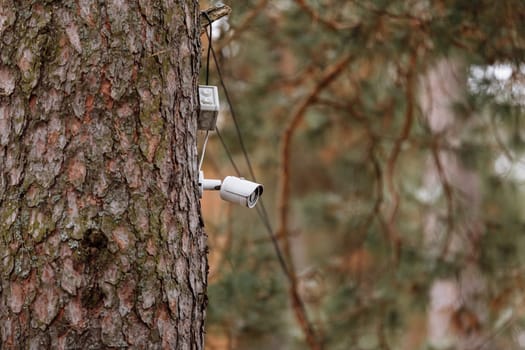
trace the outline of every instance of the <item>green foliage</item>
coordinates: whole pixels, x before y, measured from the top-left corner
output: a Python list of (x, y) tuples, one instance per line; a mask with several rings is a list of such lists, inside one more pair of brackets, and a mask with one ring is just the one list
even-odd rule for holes
[(229, 273), (222, 275), (218, 283), (212, 284), (209, 289), (210, 302), (208, 315), (210, 323), (218, 323), (225, 324), (231, 327), (237, 332), (243, 332), (252, 334), (272, 332), (278, 332), (283, 322), (278, 318), (272, 317), (283, 308), (283, 291), (275, 277), (259, 271), (251, 270), (235, 270)]
[[(427, 328), (431, 288), (437, 279), (458, 281), (472, 263), (479, 268), (487, 285), (484, 296), (473, 296), (484, 302), (479, 323), (484, 334), (499, 331), (497, 320), (502, 312), (495, 300), (516, 311), (523, 306), (516, 296), (523, 283), (512, 279), (523, 271), (525, 244), (524, 178), (525, 146), (523, 92), (525, 81), (525, 3), (518, 1), (483, 1), (451, 0), (435, 2), (415, 1), (273, 1), (252, 13), (260, 1), (232, 3), (233, 12), (228, 21), (234, 30), (225, 33), (216, 41), (221, 63), (248, 150), (260, 182), (265, 182), (265, 204), (274, 228), (278, 227), (282, 181), (290, 181), (289, 230), (299, 287), (310, 321), (328, 349), (433, 349)], [(262, 234), (262, 224), (240, 210), (234, 216), (234, 235), (246, 234), (243, 245), (235, 244), (226, 253), (230, 264), (210, 286), (209, 325), (227, 325), (241, 343), (255, 334), (273, 334), (290, 348), (305, 349), (304, 335), (289, 301), (286, 282), (271, 247)], [(283, 135), (296, 108), (316, 88), (320, 88), (293, 131), (289, 158), (282, 158)], [(227, 110), (220, 128), (237, 161), (241, 162), (241, 150)], [(316, 86), (338, 59), (349, 52), (352, 60), (327, 85)], [(506, 341), (503, 330), (492, 340), (496, 346), (517, 346)], [(512, 77), (502, 80), (497, 69), (512, 69)], [(429, 122), (431, 112), (440, 109), (441, 119)], [(283, 177), (283, 162), (290, 164), (290, 178)], [(427, 81), (436, 71), (447, 79)], [(443, 66), (455, 68), (448, 76), (438, 69)], [(425, 102), (429, 94), (447, 100)], [(449, 126), (439, 131), (431, 124), (441, 122)], [(259, 348), (272, 348), (271, 342)], [(302, 284), (312, 286), (305, 292)]]

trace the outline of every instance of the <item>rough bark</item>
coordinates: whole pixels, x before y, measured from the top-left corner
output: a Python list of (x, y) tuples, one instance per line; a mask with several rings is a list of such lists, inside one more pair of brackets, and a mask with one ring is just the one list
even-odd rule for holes
[(0, 349), (93, 349), (119, 347), (142, 349), (202, 349), (206, 282), (206, 240), (199, 217), (199, 207), (196, 189), (196, 97), (200, 50), (197, 2), (164, 0), (56, 1), (0, 0)]

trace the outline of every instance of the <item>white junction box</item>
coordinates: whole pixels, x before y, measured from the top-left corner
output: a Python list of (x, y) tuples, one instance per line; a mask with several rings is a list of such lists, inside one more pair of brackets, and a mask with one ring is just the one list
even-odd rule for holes
[(200, 107), (198, 119), (198, 130), (215, 130), (216, 122), (219, 110), (219, 101), (218, 90), (217, 86), (203, 85), (199, 85), (199, 97)]

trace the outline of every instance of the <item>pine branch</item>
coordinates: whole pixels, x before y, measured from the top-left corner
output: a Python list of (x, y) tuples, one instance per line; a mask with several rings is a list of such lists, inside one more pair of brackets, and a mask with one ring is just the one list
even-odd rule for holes
[(292, 111), (292, 116), (283, 134), (281, 146), (281, 163), (279, 207), (279, 225), (278, 234), (283, 240), (283, 248), (288, 264), (290, 275), (290, 296), (295, 316), (305, 335), (308, 344), (311, 350), (321, 350), (323, 347), (322, 341), (318, 337), (307, 316), (304, 304), (300, 298), (297, 288), (297, 282), (290, 244), (288, 228), (288, 217), (291, 189), (290, 185), (291, 143), (293, 135), (302, 120), (309, 106), (314, 103), (317, 97), (321, 92), (325, 88), (338, 77), (342, 70), (348, 65), (351, 60), (351, 54), (345, 54), (337, 61), (325, 69), (322, 75), (317, 83), (305, 97)]
[(200, 22), (201, 34), (205, 32), (207, 26), (211, 23), (216, 21), (221, 18), (230, 14), (232, 10), (229, 6), (222, 4), (207, 9), (201, 12), (200, 17)]
[[(230, 14), (232, 9), (226, 5), (219, 5), (207, 9), (203, 11), (201, 11), (199, 20), (200, 22), (201, 34), (205, 33), (207, 26), (221, 18)], [(167, 52), (170, 50), (166, 49), (165, 50), (157, 51), (150, 56), (156, 56)]]

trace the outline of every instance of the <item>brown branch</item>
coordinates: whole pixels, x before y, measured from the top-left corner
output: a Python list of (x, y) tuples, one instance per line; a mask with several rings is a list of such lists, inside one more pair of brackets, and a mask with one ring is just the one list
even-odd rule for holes
[(409, 21), (416, 23), (420, 26), (426, 23), (425, 19), (409, 14), (411, 13), (406, 13), (398, 14), (390, 12), (384, 9), (375, 8), (366, 3), (362, 1), (357, 0), (353, 0), (352, 2), (363, 9), (379, 16), (384, 16), (394, 20)]
[[(375, 198), (373, 206), (367, 215), (363, 223), (358, 226), (355, 230), (355, 237), (361, 237), (358, 242), (353, 245), (356, 249), (361, 247), (365, 242), (366, 234), (373, 223), (375, 219), (382, 220), (381, 215), (381, 207), (383, 203), (383, 176), (381, 166), (376, 155), (377, 141), (377, 137), (372, 130), (365, 115), (354, 107), (361, 104), (360, 98), (357, 96), (351, 100), (344, 102), (336, 101), (328, 98), (320, 97), (315, 98), (314, 104), (347, 112), (349, 117), (363, 126), (370, 141), (370, 145), (368, 149), (368, 158), (373, 166), (375, 181)], [(388, 234), (384, 235), (388, 238)]]
[(290, 294), (295, 315), (305, 335), (307, 342), (311, 349), (317, 350), (322, 348), (322, 344), (317, 337), (307, 318), (306, 311), (297, 291), (297, 283), (288, 234), (288, 218), (290, 195), (290, 167), (291, 143), (293, 135), (298, 126), (302, 120), (307, 109), (313, 103), (320, 92), (331, 83), (346, 66), (350, 62), (351, 56), (346, 54), (332, 65), (326, 68), (319, 81), (311, 90), (305, 98), (293, 109), (291, 118), (283, 134), (281, 150), (281, 163), (279, 209), (279, 228), (277, 232), (282, 238), (283, 248), (288, 264), (291, 284), (290, 289)]
[[(366, 116), (359, 112), (354, 108), (359, 102), (359, 98), (355, 98), (350, 101), (343, 103), (329, 99), (320, 97), (315, 97), (315, 103), (317, 104), (341, 110), (348, 111), (350, 117), (354, 120), (363, 125), (370, 141), (370, 146), (368, 150), (368, 156), (373, 166), (376, 183), (375, 188), (375, 199), (374, 204), (371, 210), (368, 214), (363, 224), (359, 226), (356, 230), (358, 237), (363, 235), (371, 226), (375, 218), (381, 215), (381, 208), (383, 201), (383, 179), (382, 170), (378, 159), (376, 155), (377, 139), (369, 124), (367, 123)], [(363, 240), (356, 246), (360, 246), (365, 242)]]
[(413, 124), (414, 116), (414, 81), (415, 79), (413, 71), (416, 63), (416, 54), (413, 54), (410, 61), (410, 65), (406, 77), (406, 89), (405, 91), (406, 107), (404, 123), (401, 133), (395, 142), (393, 149), (387, 161), (386, 174), (386, 180), (388, 189), (392, 197), (392, 210), (388, 222), (388, 230), (393, 251), (394, 262), (398, 262), (400, 251), (400, 239), (394, 227), (394, 223), (399, 206), (399, 193), (394, 184), (394, 177), (395, 167), (403, 144), (408, 138)]
[(324, 25), (328, 28), (334, 31), (337, 31), (345, 29), (349, 29), (355, 27), (356, 25), (347, 24), (341, 23), (331, 20), (329, 20), (323, 17), (315, 10), (311, 6), (307, 4), (305, 0), (295, 0), (299, 7), (304, 11), (311, 17), (314, 22), (318, 22)]
[(498, 132), (498, 128), (495, 121), (495, 116), (491, 116), (490, 119), (490, 128), (496, 141), (497, 146), (498, 146), (503, 153), (509, 160), (513, 162), (517, 160), (515, 158), (513, 155), (511, 150), (506, 146), (504, 142), (501, 138)]
[(232, 10), (229, 6), (223, 5), (218, 5), (220, 6), (215, 6), (207, 9), (201, 12), (200, 17), (200, 22), (201, 34), (205, 33), (206, 27), (211, 23), (209, 21), (214, 22), (221, 18), (230, 14)]
[(446, 257), (452, 236), (453, 224), (454, 226), (453, 217), (453, 208), (452, 187), (446, 176), (443, 165), (440, 158), (439, 151), (439, 146), (437, 140), (433, 143), (432, 150), (432, 154), (437, 171), (444, 190), (447, 206), (447, 230), (445, 236), (444, 244), (439, 258), (443, 259)]
[[(305, 306), (298, 292), (297, 285), (295, 284), (291, 286), (289, 291), (292, 303), (292, 307), (297, 320), (305, 335), (307, 343), (312, 350), (319, 350), (323, 349), (322, 343), (318, 338), (307, 316)], [(295, 278), (295, 272), (294, 275)]]
[(347, 64), (350, 60), (350, 55), (348, 54), (326, 69), (323, 74), (317, 85), (313, 87), (307, 96), (293, 109), (291, 118), (283, 134), (281, 146), (281, 171), (280, 182), (281, 186), (279, 202), (279, 225), (278, 234), (283, 235), (285, 253), (289, 259), (290, 251), (289, 242), (287, 238), (288, 226), (289, 196), (290, 198), (290, 182), (289, 180), (290, 166), (291, 140), (296, 129), (302, 120), (305, 112), (312, 103), (315, 102), (317, 96), (328, 84), (332, 82)]
[(263, 8), (268, 4), (268, 0), (260, 0), (251, 11), (246, 14), (241, 20), (237, 26), (233, 27), (233, 30), (229, 32), (231, 34), (219, 42), (216, 46), (218, 52), (232, 41), (241, 33), (245, 30), (254, 19), (258, 15), (262, 12)]
[(519, 320), (521, 320), (522, 312), (518, 311), (514, 313), (513, 312), (512, 316), (499, 327), (491, 331), (487, 336), (483, 338), (479, 341), (467, 346), (466, 350), (480, 350), (484, 348), (492, 342), (492, 341), (503, 333)]
[(376, 199), (373, 208), (368, 217), (366, 221), (366, 227), (371, 227), (372, 221), (375, 217), (379, 217), (381, 213), (381, 206), (383, 202), (383, 176), (381, 168), (379, 161), (376, 156), (373, 148), (376, 145), (373, 145), (371, 152), (370, 150), (372, 163), (374, 167), (374, 169), (376, 180)]
[(389, 350), (391, 349), (389, 345), (388, 344), (385, 333), (385, 326), (384, 321), (381, 321), (378, 326), (377, 333), (379, 341), (379, 345), (381, 350)]

